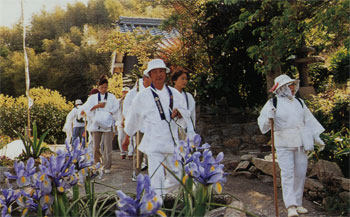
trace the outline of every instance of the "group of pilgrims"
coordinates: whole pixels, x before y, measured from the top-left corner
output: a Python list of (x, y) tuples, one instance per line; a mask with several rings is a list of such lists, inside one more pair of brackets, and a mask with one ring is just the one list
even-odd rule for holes
[[(123, 88), (123, 96), (118, 100), (108, 89), (108, 81), (106, 77), (101, 77), (98, 83), (98, 89), (92, 90), (86, 102), (82, 104), (81, 100), (75, 100), (76, 107), (68, 114), (64, 130), (67, 134), (68, 142), (82, 138), (85, 131), (84, 127), (87, 123), (86, 129), (89, 134), (89, 149), (93, 154), (95, 163), (100, 162), (106, 174), (111, 173), (112, 159), (112, 142), (116, 133), (122, 159), (133, 159), (133, 169), (132, 180), (136, 182), (136, 177), (143, 168), (148, 168), (148, 172), (151, 176), (151, 185), (158, 195), (164, 195), (179, 188), (179, 184), (172, 174), (166, 171), (162, 164), (180, 178), (182, 171), (173, 165), (173, 157), (174, 151), (180, 140), (191, 140), (195, 136), (196, 112), (195, 100), (191, 94), (185, 91), (189, 76), (185, 70), (177, 70), (171, 73), (162, 59), (154, 59), (148, 62), (147, 67), (143, 74), (142, 82), (136, 82), (135, 86), (130, 90)], [(274, 98), (268, 100), (262, 109), (257, 121), (262, 134), (271, 130), (271, 119), (275, 124), (275, 145), (278, 162), (281, 172), (281, 179), (284, 204), (288, 211), (288, 217), (309, 212), (302, 206), (303, 192), (307, 167), (307, 151), (312, 151), (315, 142), (324, 147), (324, 143), (319, 136), (324, 130), (301, 99), (295, 96), (299, 88), (299, 81), (283, 74), (275, 78), (275, 82), (270, 91), (275, 94)], [(167, 76), (171, 74), (172, 87), (166, 84)]]

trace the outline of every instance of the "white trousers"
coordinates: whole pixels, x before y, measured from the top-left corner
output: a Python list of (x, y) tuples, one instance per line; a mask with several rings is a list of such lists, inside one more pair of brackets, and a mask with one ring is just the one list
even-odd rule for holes
[(281, 170), (281, 176), (283, 199), (286, 208), (293, 206), (301, 206), (302, 204), (303, 194), (306, 175), (308, 159), (307, 161), (307, 155), (303, 147), (295, 148), (280, 147), (276, 147), (276, 152), (279, 166)]
[(121, 155), (126, 155), (126, 150), (125, 152), (122, 148), (122, 144), (124, 139), (126, 135), (124, 131), (124, 128), (120, 127), (117, 127), (117, 131), (118, 143)]
[(165, 165), (172, 171), (174, 172), (177, 177), (181, 180), (181, 170), (177, 169), (175, 169), (173, 161), (173, 154), (164, 154), (152, 153), (147, 155), (148, 157), (148, 173), (150, 177), (151, 181), (151, 185), (154, 189), (157, 195), (163, 195), (177, 189), (180, 183), (178, 182), (174, 176), (161, 165), (161, 161)]

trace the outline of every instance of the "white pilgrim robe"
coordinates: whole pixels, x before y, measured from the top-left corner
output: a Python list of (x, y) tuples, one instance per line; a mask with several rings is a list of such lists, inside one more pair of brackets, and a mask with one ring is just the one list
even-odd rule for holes
[(184, 128), (186, 127), (186, 123), (189, 123), (190, 119), (190, 114), (186, 107), (186, 102), (184, 98), (176, 89), (169, 87), (173, 95), (173, 109), (178, 109), (182, 116), (182, 118), (175, 121), (170, 119), (169, 105), (170, 99), (167, 88), (163, 86), (162, 90), (155, 89), (159, 97), (167, 121), (170, 121), (171, 131), (170, 131), (168, 123), (163, 119), (162, 121), (150, 87), (144, 89), (136, 95), (131, 107), (128, 110), (125, 122), (125, 132), (130, 136), (134, 135), (138, 129), (139, 131), (141, 125), (144, 131), (144, 135), (140, 145), (139, 150), (148, 155), (153, 153), (168, 154), (174, 154), (174, 142), (171, 133), (172, 133), (176, 143), (178, 143), (178, 128), (177, 124)]
[[(92, 111), (90, 111), (92, 107), (98, 104), (98, 93), (91, 95), (83, 105), (79, 108), (79, 112), (84, 111), (87, 115), (90, 120), (94, 120), (93, 119), (96, 110), (106, 111), (112, 113), (112, 116), (116, 117), (119, 107), (119, 103), (115, 96), (111, 93), (108, 93), (107, 100), (105, 100), (105, 94), (101, 94), (101, 101), (99, 102), (106, 102), (106, 104), (104, 108), (99, 108)], [(89, 125), (88, 124), (87, 130), (91, 132), (109, 132), (112, 130), (108, 129), (100, 129), (97, 125), (97, 124), (92, 121)]]

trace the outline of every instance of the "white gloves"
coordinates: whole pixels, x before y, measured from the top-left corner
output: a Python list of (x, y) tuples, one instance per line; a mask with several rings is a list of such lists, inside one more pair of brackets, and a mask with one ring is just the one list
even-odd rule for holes
[(314, 138), (315, 142), (319, 147), (319, 151), (323, 151), (325, 147), (325, 144), (319, 136), (315, 136)]
[(273, 108), (269, 111), (268, 110), (267, 117), (270, 119), (274, 119), (276, 114), (276, 110), (277, 109)]

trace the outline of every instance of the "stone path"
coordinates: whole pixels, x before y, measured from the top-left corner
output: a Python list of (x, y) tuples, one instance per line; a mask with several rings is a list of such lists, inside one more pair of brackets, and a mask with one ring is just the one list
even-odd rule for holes
[[(224, 193), (230, 194), (241, 200), (248, 211), (255, 214), (260, 217), (267, 217), (274, 216), (273, 187), (272, 183), (263, 183), (257, 179), (249, 179), (243, 176), (236, 176), (228, 175), (226, 184), (224, 186)], [(131, 181), (132, 169), (132, 160), (125, 159), (121, 161), (119, 152), (113, 150), (113, 165), (111, 170), (111, 174), (104, 174), (101, 180), (97, 180), (97, 181), (112, 187), (112, 188), (102, 185), (96, 185), (96, 192), (115, 191), (114, 188), (123, 190), (125, 192), (136, 193), (136, 183)], [(309, 201), (305, 200), (303, 205), (311, 212), (308, 214), (299, 216), (326, 216), (326, 213), (321, 208)], [(281, 217), (286, 217), (287, 213), (284, 207), (281, 193), (281, 189), (279, 189), (278, 199), (279, 211)]]

